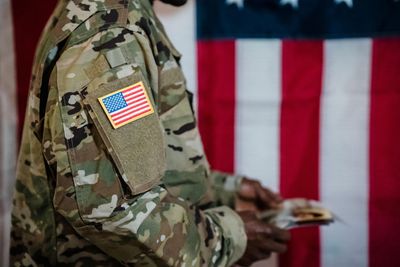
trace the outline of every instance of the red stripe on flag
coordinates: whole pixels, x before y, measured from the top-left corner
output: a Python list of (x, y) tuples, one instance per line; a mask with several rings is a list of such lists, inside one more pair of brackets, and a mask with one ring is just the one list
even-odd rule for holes
[(400, 224), (400, 113), (400, 39), (378, 39), (373, 42), (372, 63), (371, 92), (370, 150), (370, 175), (369, 230), (369, 261), (371, 267), (391, 267), (400, 266), (400, 260), (398, 256), (400, 240), (400, 232), (398, 228)]
[[(281, 153), (280, 160), (280, 190), (284, 198), (302, 197), (319, 200), (319, 138), (320, 116), (320, 97), (322, 89), (323, 49), (323, 41), (283, 41), (282, 48), (282, 95), (281, 118), (280, 149)], [(316, 267), (320, 266), (319, 228), (305, 228), (292, 231), (292, 238), (288, 252), (280, 257), (280, 266), (289, 267)]]
[(126, 100), (136, 97), (139, 95), (144, 95), (144, 94), (142, 90), (139, 90), (135, 91), (127, 93), (124, 92), (123, 94), (125, 99)]
[(150, 111), (152, 109), (148, 108), (137, 114), (135, 114), (125, 118), (125, 119), (121, 121), (115, 122), (115, 126), (116, 124), (117, 126), (123, 123), (127, 122), (127, 121), (139, 116), (143, 115), (145, 113)]
[(132, 87), (130, 87), (122, 91), (122, 93), (129, 93), (130, 91), (135, 92), (140, 91), (136, 89), (142, 88), (142, 85), (140, 84)]
[(198, 51), (198, 96), (199, 126), (208, 159), (212, 167), (222, 171), (231, 172), (234, 170), (235, 111), (235, 41), (199, 41), (197, 47)]

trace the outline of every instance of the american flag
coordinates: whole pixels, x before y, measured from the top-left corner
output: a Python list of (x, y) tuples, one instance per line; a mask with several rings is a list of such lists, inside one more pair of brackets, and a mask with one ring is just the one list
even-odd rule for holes
[(363, 267), (400, 266), (398, 254), (400, 239), (400, 161), (400, 1), (390, 0), (268, 0), (202, 0), (196, 2), (198, 107), (199, 124), (208, 158), (213, 168), (240, 173), (261, 179), (263, 183), (279, 191), (285, 198), (302, 197), (319, 200), (343, 220), (328, 227), (293, 230), (289, 251), (270, 265), (285, 267)]
[(111, 123), (114, 128), (118, 128), (127, 124), (134, 121), (144, 117), (154, 112), (148, 96), (142, 82), (140, 82), (131, 86), (116, 91), (108, 95), (99, 98), (99, 101)]
[[(209, 160), (214, 168), (242, 173), (258, 178), (265, 184), (279, 191), (286, 197), (305, 197), (318, 199), (340, 216), (344, 223), (336, 223), (326, 228), (297, 230), (293, 235), (290, 251), (278, 259), (274, 257), (258, 266), (307, 267), (400, 267), (398, 254), (400, 215), (400, 40), (400, 1), (394, 0), (190, 0), (183, 8), (171, 8), (155, 0), (155, 7), (174, 43), (183, 55), (182, 64), (190, 90), (197, 92), (198, 117)], [(41, 30), (56, 1), (12, 1), (4, 0), (0, 4), (1, 98), (0, 154), (1, 172), (0, 187), (2, 191), (0, 233), (2, 266), (7, 266), (8, 218), (10, 188), (17, 145), (17, 133), (22, 127), (32, 59), (35, 45)], [(12, 74), (14, 67), (13, 38), (16, 55), (16, 80)], [(18, 128), (15, 119), (18, 114)]]

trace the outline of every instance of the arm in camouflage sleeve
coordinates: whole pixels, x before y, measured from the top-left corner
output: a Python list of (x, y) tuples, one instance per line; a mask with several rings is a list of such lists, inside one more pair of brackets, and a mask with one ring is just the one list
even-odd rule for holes
[[(145, 78), (155, 73), (147, 71), (151, 60), (143, 55), (150, 51), (144, 51), (143, 38), (141, 34), (121, 28), (113, 28), (95, 35), (84, 42), (71, 46), (63, 52), (52, 75), (57, 75), (57, 83), (50, 86), (50, 91), (45, 122), (47, 134), (44, 141), (47, 145), (46, 159), (49, 165), (56, 166), (56, 185), (53, 202), (57, 212), (67, 219), (79, 234), (122, 263), (131, 265), (147, 263), (151, 266), (229, 266), (241, 257), (247, 244), (242, 221), (236, 213), (226, 207), (202, 210), (179, 198), (173, 196), (160, 184), (138, 194), (133, 194), (125, 176), (117, 172), (104, 143), (100, 130), (96, 130), (88, 118), (91, 111), (85, 107), (82, 91), (98, 90), (100, 84), (125, 86), (121, 76), (144, 77), (145, 84), (153, 84)], [(99, 48), (125, 45), (132, 51), (133, 63), (115, 67), (92, 79), (87, 83), (84, 77), (88, 70), (92, 74), (101, 68)], [(158, 143), (146, 129), (137, 127), (137, 133), (145, 133), (151, 142)], [(141, 157), (146, 158), (144, 153)]]

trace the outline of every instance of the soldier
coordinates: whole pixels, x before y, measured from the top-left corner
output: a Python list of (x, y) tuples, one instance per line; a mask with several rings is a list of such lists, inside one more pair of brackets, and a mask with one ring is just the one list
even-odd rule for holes
[[(252, 180), (211, 170), (204, 154), (184, 77), (179, 64), (180, 54), (171, 44), (153, 10), (151, 0), (60, 0), (42, 36), (35, 59), (18, 167), (13, 203), (12, 222), (11, 266), (85, 266), (89, 264), (97, 266), (229, 266), (240, 259), (239, 263), (245, 265), (268, 256), (271, 251), (285, 251), (288, 233), (260, 222), (252, 212), (241, 212), (240, 216), (233, 210), (235, 198), (242, 198), (261, 210), (276, 205), (280, 198)], [(185, 0), (162, 0), (175, 5), (184, 4)]]

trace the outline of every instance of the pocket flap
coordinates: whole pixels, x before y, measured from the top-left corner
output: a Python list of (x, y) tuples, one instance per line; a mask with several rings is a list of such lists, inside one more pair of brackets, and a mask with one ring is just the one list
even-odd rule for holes
[(161, 124), (154, 107), (154, 102), (151, 97), (151, 93), (142, 75), (135, 74), (106, 84), (98, 85), (90, 83), (86, 89), (82, 92), (83, 100), (88, 109), (88, 112), (101, 137), (121, 176), (127, 182), (134, 195), (148, 190), (159, 183), (164, 174), (166, 162), (164, 140)]

